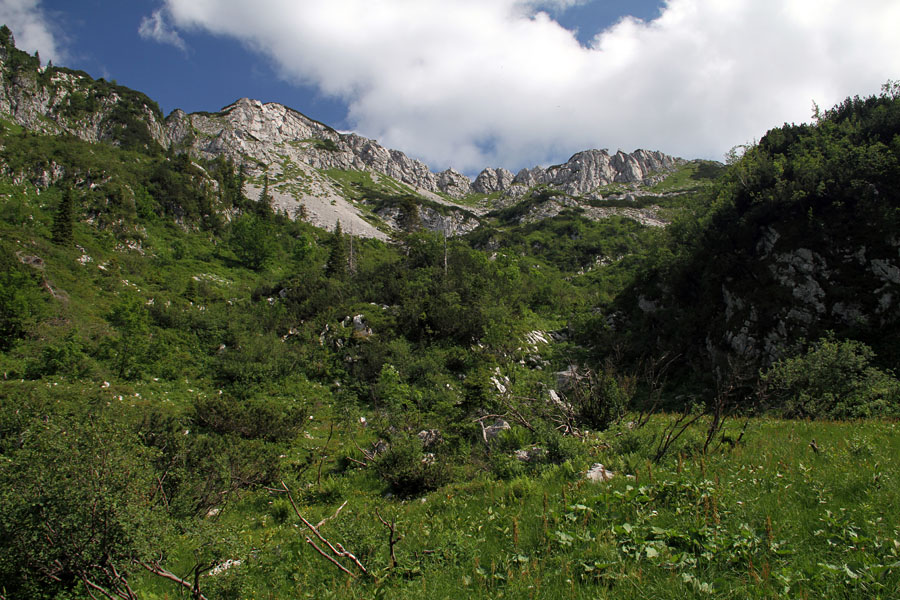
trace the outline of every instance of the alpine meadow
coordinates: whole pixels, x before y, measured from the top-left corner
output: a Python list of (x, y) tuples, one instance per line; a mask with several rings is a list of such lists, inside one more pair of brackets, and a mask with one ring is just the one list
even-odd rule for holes
[(214, 113), (163, 112), (148, 95), (83, 72), (48, 64), (18, 48), (6, 25), (0, 37), (0, 599), (405, 599), (897, 598), (900, 593), (900, 382), (895, 374), (900, 352), (900, 84), (888, 80), (880, 95), (848, 98), (803, 124), (774, 127), (757, 142), (733, 149), (725, 163), (679, 158), (655, 151), (584, 150), (562, 164), (519, 171), (487, 167), (473, 179), (452, 169), (433, 174), (424, 163), (354, 133), (343, 133), (283, 105), (242, 98)]

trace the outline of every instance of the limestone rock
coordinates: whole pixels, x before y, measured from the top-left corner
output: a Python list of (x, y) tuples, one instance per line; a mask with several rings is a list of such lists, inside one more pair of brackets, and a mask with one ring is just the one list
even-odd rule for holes
[(486, 442), (497, 438), (502, 431), (512, 429), (509, 423), (502, 419), (497, 419), (491, 426), (484, 427), (483, 431)]
[(513, 173), (506, 169), (502, 168), (487, 168), (482, 171), (471, 185), (472, 192), (480, 194), (489, 194), (504, 191), (512, 185), (514, 178)]
[(513, 453), (513, 457), (521, 462), (530, 463), (539, 461), (546, 455), (546, 451), (542, 448), (538, 446), (527, 449), (521, 449), (517, 450)]
[(437, 180), (439, 190), (454, 198), (462, 198), (469, 194), (471, 189), (471, 182), (468, 177), (451, 168), (444, 171), (439, 174)]
[(522, 169), (515, 177), (513, 183), (531, 187), (542, 183), (572, 196), (583, 196), (595, 193), (598, 188), (614, 183), (630, 183), (641, 182), (652, 174), (674, 168), (684, 161), (658, 152), (638, 150), (630, 154), (620, 151), (611, 157), (606, 150), (588, 150), (574, 154), (566, 163), (545, 168)]
[(615, 476), (615, 473), (605, 468), (603, 464), (599, 463), (594, 463), (585, 475), (585, 479), (592, 482), (597, 483), (607, 482)]
[(423, 449), (429, 449), (440, 444), (443, 440), (440, 431), (435, 429), (430, 429), (428, 430), (423, 430), (417, 433), (417, 437), (422, 443)]

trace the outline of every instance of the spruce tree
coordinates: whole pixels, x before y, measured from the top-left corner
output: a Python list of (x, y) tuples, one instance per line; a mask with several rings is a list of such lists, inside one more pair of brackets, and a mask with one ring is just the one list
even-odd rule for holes
[(328, 260), (326, 264), (326, 276), (342, 279), (346, 277), (348, 270), (348, 260), (346, 247), (340, 221), (338, 221), (335, 226)]
[(67, 187), (63, 190), (63, 194), (55, 213), (52, 228), (52, 242), (62, 245), (72, 245), (74, 238), (73, 232), (74, 210), (74, 203), (72, 189)]
[(264, 218), (268, 218), (272, 216), (274, 211), (272, 206), (273, 198), (269, 192), (269, 184), (268, 175), (267, 172), (264, 176), (263, 186), (257, 204), (257, 212), (260, 217)]

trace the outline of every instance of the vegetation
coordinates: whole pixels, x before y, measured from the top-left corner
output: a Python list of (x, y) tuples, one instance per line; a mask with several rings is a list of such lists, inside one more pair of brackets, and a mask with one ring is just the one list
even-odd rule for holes
[[(723, 172), (699, 162), (668, 184), (676, 223), (662, 231), (620, 217), (594, 222), (573, 211), (527, 225), (517, 221), (529, 203), (552, 199), (552, 190), (536, 190), (526, 202), (488, 216), (477, 231), (453, 240), (422, 229), (413, 218), (422, 204), (398, 183), (337, 171), (330, 176), (371, 206), (404, 208), (410, 225), (390, 243), (323, 231), (271, 211), (265, 184), (260, 202), (243, 197), (243, 170), (222, 159), (206, 161), (162, 151), (146, 141), (89, 144), (66, 135), (44, 136), (4, 122), (0, 144), (0, 598), (313, 598), (529, 597), (552, 598), (744, 597), (891, 597), (900, 584), (900, 529), (887, 517), (899, 511), (896, 420), (900, 387), (888, 363), (897, 350), (873, 333), (894, 331), (894, 311), (877, 312), (883, 295), (855, 306), (857, 322), (815, 320), (804, 333), (812, 344), (786, 335), (769, 362), (717, 341), (755, 307), (757, 323), (773, 323), (792, 302), (765, 285), (770, 263), (753, 262), (801, 246), (830, 259), (856, 248), (831, 247), (851, 233), (865, 242), (868, 259), (887, 261), (895, 224), (898, 99), (887, 93), (879, 98), (849, 100), (810, 125), (777, 128)], [(848, 269), (835, 271), (826, 293), (847, 306), (852, 292), (873, 283)], [(780, 222), (801, 224), (766, 253), (763, 232)], [(723, 285), (746, 304), (723, 306)], [(71, 110), (94, 110), (87, 94)], [(37, 69), (14, 52), (16, 69)], [(142, 119), (143, 107), (115, 120)], [(747, 295), (758, 287), (770, 305)], [(12, 37), (0, 31), (8, 54)]]

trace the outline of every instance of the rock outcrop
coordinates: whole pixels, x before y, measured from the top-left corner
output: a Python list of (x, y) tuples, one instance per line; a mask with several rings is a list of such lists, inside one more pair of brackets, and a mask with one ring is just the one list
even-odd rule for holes
[(128, 126), (137, 131), (128, 131), (129, 139), (152, 141), (164, 147), (168, 146), (166, 128), (158, 108), (149, 98), (132, 90), (100, 80), (94, 80), (78, 72), (61, 69), (29, 71), (20, 69), (11, 72), (8, 65), (9, 51), (0, 46), (0, 70), (4, 75), (0, 84), (0, 114), (8, 115), (15, 122), (32, 131), (47, 134), (69, 134), (90, 142), (104, 141), (121, 144)]
[(671, 169), (681, 164), (682, 160), (657, 152), (638, 150), (630, 154), (619, 151), (614, 155), (610, 155), (606, 150), (587, 150), (573, 155), (566, 163), (545, 168), (539, 167), (521, 170), (511, 183), (530, 187), (543, 184), (573, 196), (587, 196), (595, 194), (597, 189), (614, 183), (629, 183), (642, 182), (652, 176)]

